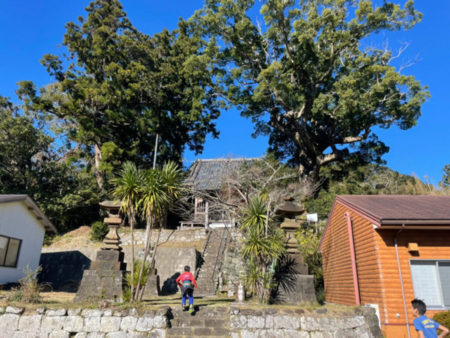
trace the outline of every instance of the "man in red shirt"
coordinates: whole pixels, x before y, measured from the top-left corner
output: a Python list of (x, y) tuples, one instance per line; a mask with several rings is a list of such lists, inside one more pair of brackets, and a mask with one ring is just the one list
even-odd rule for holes
[(185, 304), (187, 295), (189, 298), (189, 313), (194, 313), (194, 308), (193, 301), (194, 303), (193, 295), (194, 287), (197, 288), (197, 284), (193, 275), (190, 271), (190, 267), (185, 265), (184, 270), (185, 272), (180, 275), (176, 280), (176, 282), (179, 286), (181, 290), (182, 296), (181, 302), (183, 311), (187, 310)]

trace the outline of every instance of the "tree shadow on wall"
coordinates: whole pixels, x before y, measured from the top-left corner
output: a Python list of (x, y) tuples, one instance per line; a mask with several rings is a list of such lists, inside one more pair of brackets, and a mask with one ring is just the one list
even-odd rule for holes
[(276, 286), (271, 293), (271, 303), (279, 304), (285, 302), (285, 297), (282, 295), (295, 291), (297, 269), (296, 271), (297, 262), (292, 258), (288, 256), (283, 256), (278, 263), (275, 270), (274, 279)]
[(39, 283), (50, 285), (54, 291), (76, 292), (83, 276), (84, 270), (89, 269), (91, 263), (90, 259), (78, 250), (72, 251), (56, 252), (46, 253), (42, 253), (40, 259), (40, 265), (42, 266), (42, 270), (39, 276)]
[(163, 295), (163, 296), (176, 294), (178, 291), (178, 286), (176, 282), (176, 280), (180, 275), (179, 271), (169, 278), (165, 280), (161, 288), (161, 295)]

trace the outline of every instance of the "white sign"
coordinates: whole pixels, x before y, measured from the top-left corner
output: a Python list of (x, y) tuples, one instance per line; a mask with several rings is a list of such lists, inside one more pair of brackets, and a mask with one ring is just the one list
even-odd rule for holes
[(316, 213), (312, 213), (314, 214), (307, 214), (307, 221), (309, 222), (313, 222), (317, 223), (318, 221), (318, 214)]

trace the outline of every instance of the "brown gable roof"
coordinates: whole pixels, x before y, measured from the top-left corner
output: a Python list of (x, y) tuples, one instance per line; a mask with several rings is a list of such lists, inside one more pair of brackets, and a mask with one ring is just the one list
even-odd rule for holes
[(450, 196), (412, 195), (339, 195), (335, 197), (332, 209), (329, 214), (327, 223), (319, 245), (319, 252), (322, 252), (322, 246), (325, 236), (327, 236), (331, 218), (336, 203), (340, 203), (357, 212), (371, 221), (380, 229), (387, 228), (398, 228), (404, 225), (416, 229), (423, 229), (425, 225), (425, 229), (442, 228), (447, 228), (450, 223)]
[(22, 194), (2, 194), (0, 197), (0, 203), (23, 202), (33, 214), (36, 218), (44, 227), (46, 231), (57, 233), (56, 229), (54, 226), (43, 213), (35, 203), (28, 195)]
[(412, 195), (342, 195), (336, 197), (336, 201), (339, 201), (379, 221), (379, 225), (388, 224), (450, 224), (450, 196)]

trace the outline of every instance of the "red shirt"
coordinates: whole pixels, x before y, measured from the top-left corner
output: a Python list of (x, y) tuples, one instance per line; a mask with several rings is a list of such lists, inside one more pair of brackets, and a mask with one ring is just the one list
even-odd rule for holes
[(191, 280), (195, 288), (197, 288), (197, 285), (194, 277), (192, 273), (190, 272), (184, 272), (176, 279), (176, 283), (180, 285), (186, 280)]

